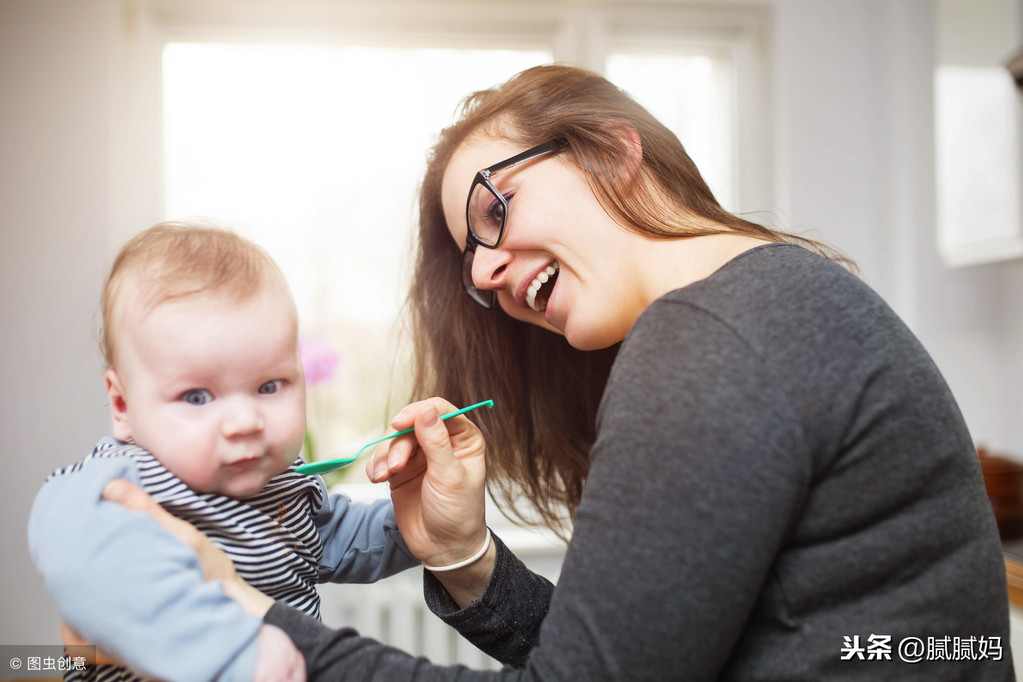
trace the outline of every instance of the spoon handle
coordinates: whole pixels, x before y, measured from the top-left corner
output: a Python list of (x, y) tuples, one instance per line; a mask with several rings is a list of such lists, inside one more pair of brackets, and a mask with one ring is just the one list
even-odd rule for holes
[[(366, 449), (383, 441), (404, 435), (413, 432), (415, 428), (408, 428), (382, 437), (366, 444), (352, 457), (309, 463), (295, 468), (296, 473), (310, 475), (324, 473), (344, 467), (356, 461)], [(484, 406), (492, 409), (494, 405), (493, 399), (489, 399), (454, 411), (441, 416), (441, 420), (446, 420)]]

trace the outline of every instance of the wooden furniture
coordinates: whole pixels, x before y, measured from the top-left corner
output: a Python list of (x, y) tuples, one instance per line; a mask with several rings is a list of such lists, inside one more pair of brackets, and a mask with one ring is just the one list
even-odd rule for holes
[(1012, 554), (1007, 551), (1003, 555), (1006, 568), (1006, 575), (1008, 586), (1008, 592), (1010, 604), (1017, 608), (1023, 609), (1023, 557)]
[[(1003, 543), (1023, 538), (1023, 464), (1007, 457), (995, 455), (982, 448), (977, 448), (985, 485), (998, 527), (999, 533)], [(1023, 554), (1019, 556), (1023, 562)]]

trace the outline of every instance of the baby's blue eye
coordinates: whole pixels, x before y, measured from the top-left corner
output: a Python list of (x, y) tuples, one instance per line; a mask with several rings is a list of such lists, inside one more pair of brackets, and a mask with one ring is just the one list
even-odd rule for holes
[(280, 389), (283, 382), (280, 380), (272, 380), (274, 381), (269, 381), (261, 385), (258, 390), (259, 393), (265, 395), (271, 395), (277, 393)]
[(207, 389), (193, 389), (184, 393), (181, 398), (185, 402), (194, 406), (201, 406), (213, 400), (212, 394)]

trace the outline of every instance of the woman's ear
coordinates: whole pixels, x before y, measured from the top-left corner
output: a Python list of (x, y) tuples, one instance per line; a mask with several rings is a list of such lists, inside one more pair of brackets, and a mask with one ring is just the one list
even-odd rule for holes
[(126, 397), (120, 378), (114, 369), (109, 369), (103, 374), (108, 395), (113, 425), (113, 436), (123, 442), (131, 441), (131, 430), (128, 417)]
[(638, 130), (633, 126), (625, 122), (619, 122), (612, 125), (611, 132), (613, 136), (622, 142), (624, 154), (623, 161), (628, 181), (632, 183), (641, 166), (643, 159), (643, 151), (642, 142)]

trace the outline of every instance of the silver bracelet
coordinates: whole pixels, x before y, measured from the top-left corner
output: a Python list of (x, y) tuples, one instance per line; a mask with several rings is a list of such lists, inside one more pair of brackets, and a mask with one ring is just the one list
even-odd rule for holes
[(450, 565), (437, 567), (428, 565), (423, 562), (423, 568), (431, 572), (443, 572), (455, 570), (469, 565), (477, 561), (482, 558), (489, 548), (491, 543), (491, 534), (488, 527), (485, 541), (481, 549), (467, 559), (458, 562)]

